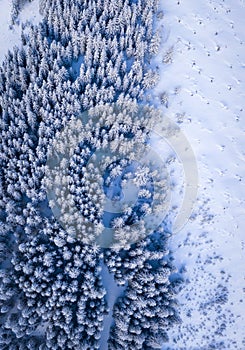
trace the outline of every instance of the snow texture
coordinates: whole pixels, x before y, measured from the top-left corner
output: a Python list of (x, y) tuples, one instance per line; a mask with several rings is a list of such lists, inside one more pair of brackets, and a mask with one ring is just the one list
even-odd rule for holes
[[(178, 297), (181, 305), (180, 309), (182, 324), (169, 332), (169, 343), (163, 347), (164, 350), (245, 349), (245, 339), (244, 277), (245, 251), (244, 221), (245, 207), (244, 165), (245, 69), (245, 35), (244, 28), (245, 2), (228, 0), (222, 1), (201, 1), (181, 0), (179, 1), (161, 1), (161, 6), (164, 16), (162, 21), (163, 41), (156, 63), (160, 68), (160, 82), (154, 91), (156, 100), (161, 104), (161, 97), (166, 97), (162, 100), (164, 113), (178, 124), (187, 137), (196, 155), (199, 173), (199, 195), (191, 219), (181, 232), (170, 239), (170, 246), (177, 266), (185, 271), (184, 276), (186, 281)], [(173, 173), (174, 191), (181, 188), (177, 171)], [(170, 166), (177, 170), (179, 166), (177, 160)], [(159, 150), (165, 146), (159, 143)]]

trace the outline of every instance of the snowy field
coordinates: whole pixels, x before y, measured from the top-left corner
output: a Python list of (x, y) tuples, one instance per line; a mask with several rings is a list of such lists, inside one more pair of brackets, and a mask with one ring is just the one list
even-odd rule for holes
[[(199, 192), (197, 201), (191, 220), (178, 234), (172, 237), (170, 244), (177, 266), (186, 268), (184, 275), (186, 283), (179, 295), (181, 317), (183, 322), (179, 329), (174, 328), (169, 334), (171, 340), (162, 349), (180, 350), (219, 349), (245, 349), (245, 315), (244, 296), (245, 286), (244, 275), (245, 253), (244, 217), (245, 211), (244, 161), (245, 73), (245, 36), (244, 27), (245, 1), (201, 1), (182, 0), (178, 1), (160, 1), (164, 15), (163, 20), (165, 41), (159, 56), (159, 66), (161, 70), (161, 80), (155, 91), (156, 98), (165, 91), (168, 96), (168, 108), (163, 108), (166, 115), (178, 124), (187, 137), (195, 153), (199, 172)], [(166, 64), (161, 64), (162, 59), (167, 57)]]
[[(178, 269), (184, 271), (183, 277), (185, 281), (178, 296), (182, 324), (169, 332), (169, 342), (162, 348), (172, 350), (245, 349), (245, 313), (244, 300), (245, 283), (244, 279), (245, 251), (245, 239), (242, 222), (245, 212), (244, 160), (245, 58), (245, 34), (244, 30), (245, 0), (190, 1), (192, 0), (168, 1), (161, 0), (162, 20), (162, 48), (157, 60), (161, 74), (160, 82), (154, 91), (155, 101), (160, 102), (160, 95), (165, 94), (165, 105), (162, 105), (163, 111), (173, 122), (177, 123), (190, 142), (196, 156), (199, 174), (199, 190), (196, 204), (191, 219), (180, 232), (171, 238), (170, 245)], [(0, 0), (0, 62), (8, 50), (20, 42), (20, 26), (16, 25), (10, 30), (10, 0)], [(38, 1), (34, 0), (31, 4), (26, 4), (20, 15), (20, 22), (30, 20), (37, 24), (41, 17), (38, 12)], [(178, 185), (178, 177), (174, 180)]]

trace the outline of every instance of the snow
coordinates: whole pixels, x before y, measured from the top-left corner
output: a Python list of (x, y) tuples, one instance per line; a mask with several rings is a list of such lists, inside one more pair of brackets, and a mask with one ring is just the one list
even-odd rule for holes
[(127, 286), (117, 286), (116, 282), (114, 280), (113, 275), (109, 273), (107, 266), (102, 262), (102, 280), (107, 292), (106, 298), (109, 309), (109, 314), (105, 317), (104, 321), (104, 325), (102, 333), (100, 340), (100, 349), (107, 350), (108, 346), (107, 341), (109, 337), (110, 328), (113, 322), (113, 316), (112, 318), (113, 311), (113, 307), (118, 298), (123, 295), (124, 292)]
[[(194, 1), (188, 0), (160, 1), (164, 16), (161, 22), (163, 26), (163, 40), (161, 52), (155, 61), (159, 66), (161, 78), (154, 92), (155, 101), (161, 104), (159, 95), (165, 92), (168, 99), (167, 108), (162, 105), (163, 113), (178, 125), (189, 141), (195, 154), (199, 173), (199, 193), (191, 219), (182, 230), (171, 238), (170, 245), (177, 267), (186, 269), (184, 275), (185, 281), (178, 296), (182, 324), (169, 331), (169, 342), (163, 346), (163, 350), (245, 349), (245, 324), (244, 293), (245, 238), (243, 233), (244, 203), (245, 193), (244, 178), (245, 174), (243, 141), (244, 137), (244, 105), (245, 93), (244, 30), (245, 4), (244, 0), (204, 0)], [(0, 0), (0, 63), (7, 51), (15, 45), (20, 45), (20, 25), (15, 25), (9, 30), (11, 5), (9, 0)], [(168, 148), (169, 172), (171, 178), (172, 204), (178, 203), (178, 198), (181, 193), (183, 177), (178, 159), (171, 158), (173, 153)], [(108, 293), (108, 303), (111, 309), (117, 297), (122, 293), (122, 289), (117, 287), (111, 275), (103, 267), (102, 274)], [(20, 23), (30, 20), (37, 24), (41, 19), (39, 12), (38, 0), (26, 4), (19, 16)], [(101, 342), (101, 350), (106, 349), (106, 342), (112, 318), (111, 311), (105, 321)], [(164, 147), (164, 143), (159, 142), (159, 154)]]
[(0, 62), (4, 61), (4, 58), (8, 51), (12, 49), (15, 45), (19, 46), (21, 43), (21, 23), (25, 23), (26, 21), (30, 21), (35, 24), (39, 23), (42, 17), (39, 12), (39, 0), (34, 0), (31, 2), (27, 2), (24, 6), (22, 10), (19, 15), (19, 20), (20, 24), (11, 25), (11, 0), (0, 0)]
[[(186, 266), (185, 276), (187, 282), (178, 296), (181, 306), (179, 310), (183, 323), (169, 332), (170, 341), (162, 348), (174, 350), (211, 349), (245, 349), (245, 330), (242, 326), (245, 320), (243, 298), (244, 286), (245, 241), (243, 227), (245, 188), (243, 179), (245, 174), (244, 161), (244, 114), (245, 82), (244, 41), (243, 20), (245, 13), (245, 1), (201, 1), (196, 2), (188, 0), (166, 2), (162, 0), (161, 5), (164, 15), (162, 22), (165, 33), (161, 51), (156, 61), (159, 66), (161, 79), (154, 92), (155, 100), (160, 102), (159, 95), (165, 91), (168, 96), (168, 108), (162, 106), (163, 113), (179, 126), (188, 139), (196, 156), (199, 175), (199, 189), (198, 196), (191, 219), (183, 229), (171, 238), (170, 245), (177, 267)], [(171, 163), (172, 182), (177, 184), (173, 187), (173, 197), (178, 193), (183, 176), (179, 177), (179, 168), (178, 161)], [(224, 302), (214, 302), (216, 293), (222, 289), (219, 284), (227, 289), (228, 300)], [(158, 149), (163, 148), (159, 142)], [(164, 57), (166, 63), (161, 63)]]

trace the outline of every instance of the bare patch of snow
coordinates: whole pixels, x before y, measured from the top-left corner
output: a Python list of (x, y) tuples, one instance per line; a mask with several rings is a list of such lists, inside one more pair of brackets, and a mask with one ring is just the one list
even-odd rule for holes
[(31, 2), (27, 2), (24, 6), (22, 10), (19, 15), (19, 24), (12, 25), (11, 20), (11, 0), (0, 0), (0, 64), (3, 60), (8, 51), (12, 49), (15, 45), (19, 46), (21, 43), (21, 23), (28, 21), (32, 22), (33, 24), (37, 24), (41, 21), (42, 17), (39, 12), (39, 0), (34, 0)]
[(110, 328), (113, 322), (113, 307), (119, 297), (123, 295), (127, 285), (123, 286), (118, 286), (115, 281), (113, 275), (109, 273), (107, 266), (102, 262), (102, 273), (101, 271), (103, 284), (107, 292), (106, 298), (108, 303), (109, 311), (108, 315), (105, 317), (104, 321), (104, 325), (100, 340), (100, 349), (106, 350), (108, 349), (108, 345), (107, 341), (109, 337)]

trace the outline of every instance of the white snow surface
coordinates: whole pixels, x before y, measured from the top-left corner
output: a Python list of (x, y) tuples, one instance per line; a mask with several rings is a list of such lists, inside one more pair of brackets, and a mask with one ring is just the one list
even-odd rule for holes
[[(163, 107), (163, 113), (177, 123), (188, 139), (195, 154), (199, 173), (199, 189), (198, 196), (191, 219), (185, 227), (170, 239), (170, 246), (178, 268), (185, 266), (186, 270), (183, 276), (186, 280), (178, 296), (182, 324), (169, 331), (169, 343), (164, 345), (162, 349), (181, 350), (236, 349), (245, 350), (245, 315), (244, 298), (245, 236), (243, 227), (245, 210), (245, 187), (244, 183), (245, 171), (244, 161), (245, 73), (245, 34), (244, 30), (245, 4), (244, 0), (204, 0), (194, 1), (190, 0), (170, 1), (161, 0), (161, 8), (163, 12), (163, 40), (161, 51), (156, 60), (160, 70), (160, 81), (154, 92), (155, 101), (159, 101), (159, 95), (166, 91), (168, 98), (168, 108)], [(180, 179), (176, 175), (180, 171), (173, 171), (173, 192), (178, 191)], [(227, 294), (227, 300), (218, 297)]]
[[(169, 341), (162, 349), (181, 350), (236, 349), (241, 350), (245, 349), (245, 319), (244, 294), (245, 238), (243, 224), (245, 209), (245, 192), (244, 179), (245, 175), (244, 156), (245, 62), (245, 34), (244, 30), (245, 0), (178, 0), (160, 0), (163, 15), (161, 32), (163, 39), (160, 53), (155, 61), (159, 67), (161, 79), (153, 94), (157, 105), (160, 96), (164, 91), (168, 97), (168, 108), (162, 106), (163, 113), (177, 123), (190, 142), (196, 156), (199, 174), (199, 192), (191, 219), (180, 232), (172, 237), (169, 244), (175, 258), (175, 263), (178, 269), (185, 267), (184, 282), (178, 296), (182, 324), (168, 331)], [(16, 25), (10, 30), (10, 0), (0, 0), (0, 63), (7, 51), (15, 45), (20, 45), (20, 26)], [(21, 23), (30, 20), (37, 24), (40, 20), (38, 0), (26, 4), (19, 17)], [(177, 159), (172, 161), (169, 167), (173, 190), (173, 202), (180, 196), (182, 176), (179, 177), (179, 165)], [(110, 303), (117, 293), (110, 289)], [(110, 277), (106, 272), (103, 279), (109, 281)], [(159, 155), (164, 146), (159, 142)], [(103, 345), (107, 336), (108, 329), (102, 340)]]
[(119, 297), (123, 296), (125, 290), (127, 286), (128, 285), (122, 286), (117, 286), (112, 274), (109, 273), (108, 269), (104, 263), (102, 263), (102, 279), (103, 283), (106, 288), (107, 292), (106, 298), (109, 310), (109, 314), (105, 317), (104, 321), (104, 325), (100, 341), (100, 349), (102, 350), (106, 350), (108, 349), (108, 345), (107, 341), (109, 337), (110, 328), (113, 323), (113, 309), (114, 305)]
[(8, 51), (12, 49), (15, 45), (20, 46), (21, 42), (21, 23), (25, 23), (26, 21), (30, 21), (35, 24), (39, 23), (42, 17), (39, 12), (39, 0), (34, 0), (25, 4), (18, 17), (19, 21), (19, 24), (12, 25), (11, 20), (11, 0), (0, 0), (0, 64), (3, 60)]

